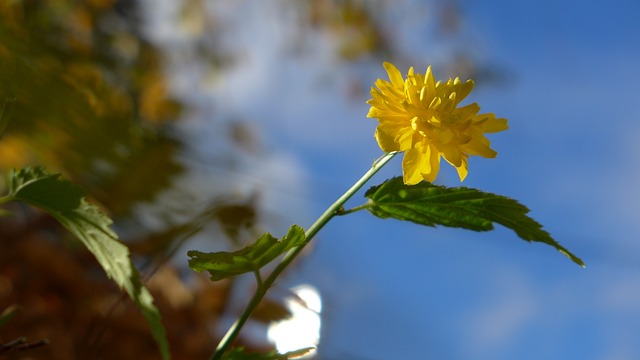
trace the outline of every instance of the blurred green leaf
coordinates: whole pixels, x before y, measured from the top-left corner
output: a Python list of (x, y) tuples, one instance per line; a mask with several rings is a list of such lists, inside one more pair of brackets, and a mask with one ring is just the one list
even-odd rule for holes
[(9, 322), (12, 318), (14, 318), (17, 313), (18, 308), (16, 305), (12, 305), (8, 307), (0, 314), (0, 327), (4, 325)]
[(276, 351), (272, 351), (267, 353), (253, 353), (245, 354), (243, 347), (239, 347), (231, 350), (223, 355), (222, 360), (286, 360), (298, 357), (306, 354), (315, 348), (310, 347), (288, 352), (284, 354), (280, 354)]
[(282, 254), (291, 249), (304, 243), (306, 239), (304, 229), (294, 224), (289, 230), (286, 236), (279, 240), (275, 238), (267, 232), (254, 243), (240, 250), (233, 252), (225, 252), (205, 253), (193, 250), (188, 252), (189, 260), (189, 266), (196, 271), (201, 271), (205, 270), (209, 272), (213, 281), (219, 280), (249, 272), (255, 272)]
[(40, 167), (30, 167), (17, 171), (11, 171), (8, 180), (9, 194), (0, 200), (0, 202), (15, 200), (24, 202), (44, 210), (55, 218), (83, 243), (94, 255), (109, 277), (113, 279), (120, 287), (124, 289), (139, 308), (150, 325), (153, 336), (157, 342), (163, 359), (169, 359), (168, 343), (159, 312), (153, 303), (152, 295), (142, 284), (138, 273), (129, 256), (129, 249), (118, 240), (118, 236), (110, 228), (112, 221), (95, 206), (85, 201), (85, 191), (67, 180), (61, 179), (59, 174), (52, 174)]
[(414, 186), (405, 185), (400, 177), (396, 177), (380, 185), (370, 188), (365, 195), (370, 200), (366, 207), (373, 214), (381, 218), (394, 218), (429, 226), (444, 225), (442, 226), (462, 228), (478, 231), (487, 231), (493, 229), (493, 223), (497, 223), (514, 231), (521, 239), (531, 242), (540, 242), (550, 245), (579, 265), (584, 267), (583, 261), (570, 252), (553, 239), (548, 232), (542, 229), (542, 225), (526, 215), (530, 209), (511, 198), (464, 187), (451, 188), (434, 185), (428, 182), (422, 182)]
[(5, 98), (3, 101), (2, 107), (0, 109), (0, 139), (2, 136), (7, 126), (9, 121), (9, 117), (7, 116), (5, 112), (8, 112), (7, 108), (17, 100), (14, 98)]

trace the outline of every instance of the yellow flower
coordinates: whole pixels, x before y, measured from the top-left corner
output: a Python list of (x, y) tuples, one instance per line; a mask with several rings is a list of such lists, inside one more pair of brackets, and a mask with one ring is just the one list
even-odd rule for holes
[(371, 105), (367, 117), (379, 119), (375, 135), (377, 142), (384, 152), (405, 151), (402, 167), (404, 183), (412, 185), (424, 180), (431, 182), (435, 180), (439, 170), (441, 157), (457, 169), (461, 182), (468, 174), (468, 156), (475, 155), (492, 158), (498, 154), (490, 148), (490, 142), (483, 134), (501, 131), (508, 128), (506, 119), (496, 118), (493, 113), (478, 114), (480, 107), (475, 103), (459, 107), (459, 103), (470, 93), (474, 85), (471, 79), (463, 83), (459, 78), (445, 82), (435, 81), (430, 65), (425, 74), (415, 74), (413, 67), (409, 69), (407, 78), (403, 79), (401, 72), (392, 64), (385, 61), (384, 66), (389, 76), (390, 82), (379, 78), (371, 89), (372, 99), (366, 102)]

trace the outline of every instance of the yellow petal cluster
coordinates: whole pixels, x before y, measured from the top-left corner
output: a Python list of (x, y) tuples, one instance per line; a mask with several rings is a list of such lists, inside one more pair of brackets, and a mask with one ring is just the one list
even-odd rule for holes
[(475, 103), (463, 106), (458, 105), (471, 91), (474, 85), (472, 80), (462, 81), (458, 78), (444, 82), (436, 81), (430, 65), (424, 75), (414, 73), (413, 67), (409, 69), (406, 80), (393, 64), (385, 62), (384, 66), (388, 74), (390, 82), (379, 78), (371, 89), (372, 99), (366, 102), (371, 106), (367, 117), (379, 119), (375, 137), (382, 150), (386, 152), (405, 151), (402, 165), (404, 183), (411, 185), (416, 184), (423, 180), (433, 182), (438, 175), (441, 157), (456, 168), (461, 182), (468, 175), (468, 157), (472, 155), (493, 158), (498, 154), (490, 148), (490, 142), (483, 134), (508, 130), (507, 119), (497, 118), (492, 113), (478, 114), (481, 108)]

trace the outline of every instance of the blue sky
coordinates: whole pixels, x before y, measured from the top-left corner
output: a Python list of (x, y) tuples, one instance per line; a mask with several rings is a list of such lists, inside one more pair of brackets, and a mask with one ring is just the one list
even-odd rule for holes
[[(320, 359), (566, 359), (640, 359), (640, 189), (640, 141), (640, 92), (636, 89), (640, 79), (640, 4), (633, 1), (492, 1), (459, 1), (464, 29), (453, 39), (438, 39), (425, 24), (432, 20), (431, 1), (400, 1), (386, 4), (383, 26), (393, 30), (395, 44), (404, 56), (397, 62), (404, 73), (410, 64), (421, 70), (433, 61), (438, 78), (445, 60), (456, 53), (449, 45), (452, 40), (481, 62), (496, 64), (510, 73), (506, 85), (477, 84), (470, 98), (487, 111), (509, 119), (510, 131), (491, 135), (492, 145), (500, 155), (494, 160), (471, 158), (470, 175), (463, 185), (514, 197), (530, 208), (532, 215), (561, 243), (585, 260), (587, 268), (583, 270), (548, 246), (525, 243), (505, 228), (482, 234), (450, 229), (432, 229), (358, 213), (333, 220), (320, 234), (312, 250), (282, 284), (310, 283), (322, 291), (323, 319)], [(212, 1), (211, 10), (223, 12), (243, 57), (228, 73), (209, 75), (177, 50), (172, 59), (177, 92), (197, 103), (205, 114), (185, 127), (184, 131), (198, 139), (221, 130), (215, 121), (207, 121), (206, 109), (214, 108), (217, 115), (251, 120), (265, 145), (261, 159), (246, 159), (242, 185), (216, 191), (249, 191), (253, 187), (260, 187), (267, 212), (274, 214), (270, 226), (275, 233), (283, 233), (292, 222), (306, 226), (361, 175), (381, 153), (373, 138), (376, 121), (364, 118), (368, 108), (363, 99), (348, 98), (346, 90), (352, 81), (372, 82), (386, 74), (377, 60), (345, 65), (332, 57), (332, 40), (322, 33), (303, 34), (309, 51), (305, 57), (283, 57), (291, 41), (291, 14), (285, 10), (286, 1), (244, 1), (232, 6)], [(149, 27), (159, 41), (171, 45), (189, 38), (189, 34), (171, 33), (157, 23)], [(372, 181), (371, 186), (400, 173), (399, 156)], [(454, 170), (444, 168), (437, 182), (450, 186), (459, 185)], [(204, 141), (197, 150), (208, 156), (220, 149)], [(359, 205), (361, 194), (351, 204)]]

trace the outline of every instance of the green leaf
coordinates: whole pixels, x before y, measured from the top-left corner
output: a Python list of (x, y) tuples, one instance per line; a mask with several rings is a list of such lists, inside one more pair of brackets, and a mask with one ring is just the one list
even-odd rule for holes
[(487, 231), (493, 229), (493, 223), (497, 223), (514, 231), (521, 239), (531, 242), (540, 242), (550, 245), (579, 265), (584, 267), (583, 261), (564, 248), (549, 235), (537, 221), (527, 216), (529, 209), (515, 200), (502, 196), (464, 187), (451, 188), (434, 185), (428, 182), (422, 182), (416, 185), (405, 185), (400, 177), (396, 177), (380, 185), (370, 188), (365, 195), (369, 200), (367, 207), (372, 214), (381, 218), (394, 218), (429, 226), (444, 225), (442, 226), (462, 228), (478, 231)]
[(295, 247), (304, 244), (306, 238), (304, 230), (297, 225), (293, 225), (285, 236), (280, 241), (268, 233), (261, 236), (255, 243), (235, 252), (225, 252), (205, 253), (193, 250), (186, 253), (192, 259), (189, 259), (189, 266), (196, 271), (200, 271), (207, 270), (211, 275), (211, 280), (215, 281), (245, 273), (251, 272), (255, 272), (282, 254)]
[(12, 319), (14, 318), (17, 313), (18, 307), (15, 305), (11, 305), (3, 310), (3, 311), (0, 315), (0, 327), (4, 326), (7, 323)]
[(110, 278), (126, 291), (134, 302), (139, 308), (149, 324), (153, 335), (157, 343), (163, 359), (169, 359), (169, 350), (165, 330), (162, 324), (159, 312), (153, 303), (152, 295), (141, 283), (139, 274), (131, 260), (128, 248), (118, 240), (118, 236), (110, 228), (112, 221), (94, 205), (88, 203), (85, 199), (85, 191), (67, 180), (61, 179), (59, 174), (52, 174), (40, 167), (35, 167), (10, 172), (8, 184), (9, 194), (0, 201), (15, 200), (22, 201), (44, 210), (55, 218), (83, 243), (92, 253)]
[(285, 353), (286, 354), (280, 354), (276, 351), (272, 351), (267, 353), (250, 353), (248, 354), (244, 353), (244, 349), (242, 347), (238, 347), (231, 350), (223, 355), (222, 360), (286, 360), (302, 356), (306, 354), (310, 351), (314, 349), (313, 347), (305, 348)]

